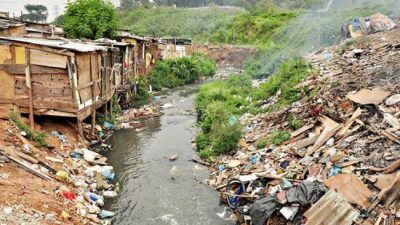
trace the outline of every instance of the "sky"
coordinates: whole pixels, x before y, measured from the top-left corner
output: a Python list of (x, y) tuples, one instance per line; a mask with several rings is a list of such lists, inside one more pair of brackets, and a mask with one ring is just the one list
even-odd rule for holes
[[(21, 10), (24, 11), (24, 5), (29, 4), (40, 4), (45, 5), (48, 9), (49, 17), (48, 15), (48, 19), (47, 23), (52, 21), (59, 15), (63, 14), (66, 5), (68, 1), (69, 0), (0, 0), (0, 11), (10, 12), (10, 16), (14, 15), (13, 14), (14, 12), (15, 16), (18, 16), (21, 14)], [(119, 0), (110, 0), (115, 3), (114, 4), (118, 5), (119, 4)]]

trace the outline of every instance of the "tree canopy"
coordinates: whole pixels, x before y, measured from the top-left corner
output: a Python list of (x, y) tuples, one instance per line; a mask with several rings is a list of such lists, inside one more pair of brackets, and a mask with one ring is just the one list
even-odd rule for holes
[(47, 7), (43, 5), (36, 5), (28, 4), (24, 6), (25, 10), (29, 13), (23, 14), (21, 19), (36, 22), (44, 22), (46, 21), (48, 16)]
[(114, 6), (109, 1), (101, 0), (76, 0), (76, 1), (68, 3), (67, 9), (63, 19), (64, 28), (70, 38), (84, 38), (95, 39), (103, 37), (112, 38), (116, 35), (117, 27), (116, 12)]

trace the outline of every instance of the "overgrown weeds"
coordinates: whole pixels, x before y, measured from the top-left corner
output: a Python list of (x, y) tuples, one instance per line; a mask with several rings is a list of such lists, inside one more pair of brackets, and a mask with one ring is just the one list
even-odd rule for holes
[(201, 54), (193, 54), (192, 56), (175, 59), (169, 59), (157, 62), (155, 67), (150, 74), (150, 82), (154, 90), (160, 90), (164, 87), (171, 88), (188, 84), (193, 83), (203, 77), (210, 77), (214, 75), (216, 70), (216, 63), (211, 59)]
[[(298, 100), (302, 93), (296, 86), (301, 81), (311, 73), (311, 67), (301, 59), (293, 59), (282, 64), (279, 70), (264, 83), (257, 88), (252, 88), (250, 76), (244, 75), (235, 75), (226, 80), (215, 81), (201, 86), (196, 98), (196, 108), (199, 118), (198, 125), (201, 130), (196, 139), (197, 148), (200, 152), (200, 156), (206, 158), (222, 154), (226, 154), (237, 150), (238, 144), (242, 134), (242, 127), (238, 121), (238, 118), (245, 113), (250, 113), (254, 114), (263, 113), (267, 113), (280, 107)], [(256, 148), (262, 148), (270, 144), (278, 145), (290, 138), (289, 132), (277, 130), (273, 132), (269, 137), (261, 139), (256, 143)], [(264, 109), (260, 107), (264, 101), (278, 94), (279, 91), (278, 103)], [(294, 116), (289, 118), (289, 123), (292, 129), (297, 129), (302, 126), (302, 122)]]
[(23, 122), (18, 112), (12, 112), (10, 116), (10, 119), (14, 122), (18, 129), (26, 133), (26, 137), (31, 140), (35, 142), (38, 146), (41, 146), (48, 147), (48, 143), (45, 141), (46, 135), (44, 132), (37, 132), (33, 131), (30, 127)]

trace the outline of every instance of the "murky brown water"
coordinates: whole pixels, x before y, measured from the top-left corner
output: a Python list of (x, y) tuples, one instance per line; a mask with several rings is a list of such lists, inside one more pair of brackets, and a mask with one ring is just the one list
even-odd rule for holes
[[(121, 185), (121, 194), (116, 198), (108, 201), (108, 208), (117, 213), (114, 224), (125, 225), (222, 225), (229, 224), (221, 219), (214, 213), (223, 211), (219, 205), (219, 198), (214, 190), (195, 180), (203, 181), (208, 175), (207, 169), (189, 161), (196, 153), (193, 149), (191, 143), (195, 136), (196, 132), (195, 126), (196, 120), (193, 101), (194, 95), (198, 88), (196, 85), (170, 91), (166, 99), (161, 100), (161, 104), (170, 103), (175, 106), (164, 110), (164, 115), (160, 118), (148, 120), (144, 130), (140, 132), (132, 130), (123, 130), (116, 132), (110, 140), (114, 150), (108, 153), (109, 161), (114, 167)], [(177, 179), (171, 179), (170, 168), (177, 166)], [(171, 162), (167, 159), (175, 154), (179, 154), (178, 161)], [(201, 167), (202, 171), (194, 171)]]

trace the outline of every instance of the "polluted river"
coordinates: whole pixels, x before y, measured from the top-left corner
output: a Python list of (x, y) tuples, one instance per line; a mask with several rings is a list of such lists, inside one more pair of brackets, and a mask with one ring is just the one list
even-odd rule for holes
[[(192, 145), (196, 132), (196, 115), (194, 103), (195, 94), (198, 89), (198, 84), (175, 89), (163, 93), (168, 97), (152, 101), (150, 104), (170, 105), (162, 110), (164, 114), (160, 117), (146, 120), (145, 125), (140, 131), (134, 129), (117, 131), (109, 140), (114, 149), (106, 154), (110, 163), (114, 167), (121, 191), (118, 197), (107, 201), (107, 208), (117, 213), (113, 224), (126, 225), (152, 225), (156, 224), (161, 225), (224, 225), (228, 223), (220, 218), (215, 214), (223, 211), (223, 207), (219, 206), (219, 198), (216, 191), (209, 187), (205, 187), (204, 181), (208, 176), (207, 168), (190, 161), (197, 154)], [(178, 155), (177, 160), (170, 162), (169, 158), (174, 155)]]

